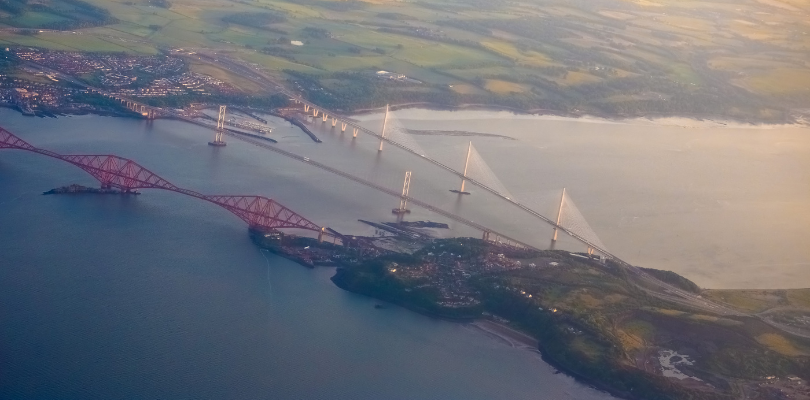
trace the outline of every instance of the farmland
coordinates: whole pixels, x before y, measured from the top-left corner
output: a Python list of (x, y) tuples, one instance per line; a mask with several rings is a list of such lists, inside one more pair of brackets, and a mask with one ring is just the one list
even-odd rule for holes
[[(312, 91), (359, 87), (367, 96), (334, 93), (340, 104), (323, 104), (347, 110), (378, 106), (388, 103), (423, 101), (450, 107), (466, 103), (487, 104), (528, 110), (542, 109), (564, 114), (592, 114), (614, 117), (680, 115), (771, 122), (785, 122), (810, 103), (810, 68), (805, 57), (810, 46), (809, 2), (797, 0), (742, 1), (718, 0), (699, 2), (602, 0), (595, 2), (571, 2), (559, 0), (478, 1), (474, 0), (445, 0), (426, 2), (311, 0), (184, 0), (162, 1), (138, 0), (47, 0), (39, 7), (0, 7), (0, 27), (29, 29), (0, 31), (0, 45), (34, 46), (62, 50), (149, 54), (176, 49), (216, 51), (258, 65), (280, 80), (292, 83), (303, 72), (311, 84), (302, 90), (315, 101)], [(380, 69), (413, 78), (405, 83), (373, 80), (373, 74)], [(69, 31), (37, 31), (61, 26), (72, 27)], [(22, 0), (8, 0), (2, 4), (28, 4)], [(235, 77), (227, 78), (239, 88)]]

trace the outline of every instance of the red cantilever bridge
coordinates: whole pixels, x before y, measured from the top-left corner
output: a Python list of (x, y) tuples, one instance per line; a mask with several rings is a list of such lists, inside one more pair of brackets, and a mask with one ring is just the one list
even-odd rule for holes
[(253, 229), (264, 231), (272, 231), (284, 228), (295, 228), (318, 232), (320, 238), (327, 233), (325, 228), (319, 226), (270, 198), (258, 196), (207, 195), (178, 187), (131, 160), (113, 155), (64, 155), (35, 147), (0, 127), (0, 149), (16, 149), (29, 151), (61, 160), (74, 165), (88, 173), (100, 182), (103, 188), (116, 188), (129, 193), (136, 189), (161, 189), (176, 192), (213, 203), (231, 212), (247, 223)]

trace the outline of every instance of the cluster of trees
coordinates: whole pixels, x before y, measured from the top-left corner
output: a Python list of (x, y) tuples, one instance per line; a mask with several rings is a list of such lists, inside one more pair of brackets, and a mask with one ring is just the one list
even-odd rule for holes
[(473, 40), (462, 39), (458, 39), (447, 36), (447, 35), (427, 30), (410, 28), (381, 27), (377, 29), (379, 32), (390, 33), (429, 39), (435, 41), (462, 46), (469, 47), (489, 52), (490, 50), (485, 47), (478, 42)]
[[(20, 16), (29, 11), (34, 11), (52, 14), (64, 18), (58, 21), (47, 22), (35, 27), (38, 28), (60, 30), (68, 30), (100, 26), (117, 23), (119, 21), (110, 14), (108, 10), (94, 5), (82, 0), (62, 0), (63, 3), (74, 8), (65, 8), (50, 6), (41, 2), (31, 3), (27, 0), (0, 0), (0, 9), (6, 11), (14, 16)], [(5, 19), (2, 21), (13, 26), (15, 25), (15, 17)]]
[(0, 55), (0, 73), (9, 73), (15, 71), (20, 62), (18, 58), (14, 57), (9, 54), (11, 52), (2, 52)]
[[(303, 88), (309, 100), (324, 107), (336, 109), (351, 110), (380, 106), (389, 103), (416, 103), (421, 102), (450, 107), (466, 104), (485, 104), (523, 110), (540, 109), (562, 113), (590, 113), (598, 115), (623, 116), (627, 117), (651, 115), (674, 114), (700, 116), (724, 116), (741, 120), (783, 122), (790, 118), (789, 111), (775, 106), (767, 99), (752, 94), (731, 85), (702, 87), (680, 83), (664, 77), (653, 76), (617, 77), (598, 82), (569, 86), (562, 86), (552, 80), (531, 74), (504, 75), (492, 74), (464, 80), (469, 83), (483, 88), (487, 79), (496, 79), (519, 83), (529, 87), (529, 91), (523, 93), (497, 94), (482, 90), (480, 94), (460, 94), (443, 85), (417, 84), (380, 79), (370, 72), (342, 72), (320, 75), (310, 74), (287, 70), (288, 75)], [(764, 117), (758, 111), (767, 108), (776, 112)], [(551, 73), (562, 74), (567, 73), (567, 69), (554, 69)], [(623, 101), (614, 101), (609, 98), (622, 95)]]
[[(292, 61), (295, 60), (293, 56), (294, 52), (284, 47), (280, 46), (266, 46), (259, 50), (262, 53), (274, 56), (288, 59)], [(286, 39), (286, 44), (289, 44), (289, 39)]]
[(315, 6), (335, 11), (342, 12), (364, 9), (368, 6), (364, 1), (352, 0), (337, 1), (311, 0), (295, 0), (294, 3), (309, 5)]
[(401, 21), (412, 20), (417, 19), (413, 17), (408, 15), (394, 12), (382, 12), (377, 14), (377, 17), (385, 19), (396, 20)]
[(407, 284), (389, 273), (388, 266), (394, 263), (398, 265), (414, 265), (419, 263), (418, 256), (396, 253), (395, 254), (385, 255), (369, 260), (362, 261), (358, 264), (339, 268), (331, 279), (339, 287), (345, 290), (365, 295), (405, 307), (423, 313), (443, 318), (460, 319), (471, 319), (479, 317), (483, 310), (480, 305), (452, 308), (442, 306), (438, 303), (443, 294), (434, 286), (415, 288), (413, 284)]
[(250, 107), (267, 109), (271, 109), (285, 107), (289, 105), (289, 99), (286, 95), (277, 94), (265, 96), (228, 95), (222, 94), (203, 95), (202, 94), (191, 94), (173, 96), (151, 97), (144, 98), (143, 102), (152, 106), (170, 108), (181, 108), (193, 103), (227, 104), (239, 107)]
[(171, 2), (167, 0), (149, 0), (149, 4), (155, 5), (155, 6), (164, 8), (168, 9), (171, 8)]
[(330, 38), (331, 34), (328, 30), (321, 28), (310, 27), (306, 27), (302, 29), (302, 35), (313, 38), (322, 39)]
[(241, 25), (273, 32), (277, 32), (277, 29), (270, 27), (273, 24), (282, 23), (287, 21), (287, 17), (283, 14), (272, 12), (253, 13), (251, 12), (242, 12), (222, 17), (222, 21), (235, 24)]
[[(479, 287), (482, 293), (486, 310), (511, 321), (538, 339), (543, 358), (555, 367), (623, 397), (634, 399), (657, 400), (693, 399), (698, 400), (730, 400), (734, 397), (719, 393), (687, 390), (680, 386), (672, 383), (665, 377), (649, 374), (621, 363), (623, 356), (620, 344), (582, 321), (570, 315), (555, 313), (539, 309), (533, 302), (518, 294), (501, 289), (495, 289), (490, 281), (483, 281)], [(591, 350), (588, 355), (577, 348), (574, 344), (575, 340), (588, 343)], [(574, 327), (580, 334), (573, 334), (567, 327)]]
[(17, 15), (24, 13), (28, 8), (28, 0), (0, 0), (0, 10), (3, 10), (12, 14)]

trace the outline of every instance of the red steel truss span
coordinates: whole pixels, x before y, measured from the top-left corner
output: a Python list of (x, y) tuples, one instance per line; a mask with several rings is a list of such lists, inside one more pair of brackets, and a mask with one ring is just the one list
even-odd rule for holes
[(175, 192), (207, 201), (217, 205), (231, 212), (247, 223), (250, 228), (265, 231), (287, 228), (296, 228), (325, 233), (324, 229), (272, 199), (263, 196), (239, 195), (206, 195), (176, 186), (146, 168), (131, 160), (113, 155), (64, 155), (35, 147), (0, 127), (0, 148), (25, 150), (61, 160), (77, 166), (98, 180), (103, 188), (116, 188), (126, 192), (138, 189), (161, 189)]

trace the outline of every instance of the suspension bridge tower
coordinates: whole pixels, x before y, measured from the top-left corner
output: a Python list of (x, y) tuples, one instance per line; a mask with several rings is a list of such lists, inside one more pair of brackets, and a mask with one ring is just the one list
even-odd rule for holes
[(407, 201), (409, 193), (409, 189), (411, 178), (411, 171), (406, 171), (403, 185), (402, 194), (400, 200), (399, 207), (392, 209), (392, 213), (397, 215), (397, 222), (401, 221), (404, 214), (411, 212), (407, 207)]
[(565, 188), (563, 188), (557, 217), (553, 235), (551, 242), (550, 249), (554, 249), (558, 238), (558, 234), (559, 228), (561, 221), (565, 199)]
[(472, 143), (470, 140), (469, 144), (462, 176), (460, 188), (459, 190), (451, 189), (450, 192), (466, 195), (471, 194), (465, 190), (465, 186), (470, 158), (472, 147)]
[(217, 127), (214, 141), (208, 142), (209, 145), (219, 147), (223, 147), (227, 145), (224, 141), (224, 129), (225, 121), (226, 105), (221, 105), (219, 109), (219, 114), (217, 123)]
[(389, 105), (386, 105), (386, 110), (383, 123), (381, 134), (379, 147), (378, 151), (382, 151), (383, 150), (383, 146), (386, 130), (386, 126), (388, 121), (389, 111)]

